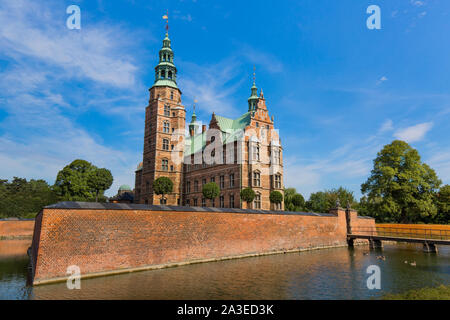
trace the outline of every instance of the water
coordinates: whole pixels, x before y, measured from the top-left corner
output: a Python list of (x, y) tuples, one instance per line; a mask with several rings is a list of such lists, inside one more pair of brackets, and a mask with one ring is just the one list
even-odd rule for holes
[[(367, 299), (378, 298), (385, 293), (399, 293), (412, 289), (437, 286), (441, 284), (450, 285), (450, 247), (440, 246), (438, 254), (424, 254), (421, 245), (402, 244), (385, 246), (382, 252), (370, 251), (367, 246), (359, 246), (354, 249), (342, 248), (320, 250), (197, 264), (165, 269), (155, 270), (82, 280), (80, 290), (68, 290), (65, 283), (48, 284), (31, 288), (26, 286), (27, 276), (27, 262), (26, 249), (29, 245), (29, 241), (0, 241), (0, 299)], [(374, 264), (381, 268), (381, 290), (367, 290), (366, 281), (369, 276), (366, 272), (367, 267)], [(375, 258), (381, 254), (387, 258), (384, 262)], [(410, 265), (411, 260), (417, 262), (415, 267)]]

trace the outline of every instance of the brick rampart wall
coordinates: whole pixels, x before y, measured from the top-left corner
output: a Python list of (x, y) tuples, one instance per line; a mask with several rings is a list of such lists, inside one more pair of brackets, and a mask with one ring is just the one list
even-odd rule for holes
[(0, 239), (10, 239), (27, 237), (31, 238), (33, 234), (34, 226), (34, 220), (2, 220), (0, 223)]
[(344, 211), (339, 211), (337, 216), (329, 215), (318, 216), (303, 214), (261, 213), (195, 212), (144, 210), (70, 209), (50, 209), (46, 208), (38, 216), (33, 244), (34, 284), (65, 279), (68, 265), (76, 265), (80, 267), (82, 276), (90, 276), (144, 269), (154, 268), (200, 261), (206, 261), (243, 256), (247, 256), (328, 246), (346, 246), (346, 223)]

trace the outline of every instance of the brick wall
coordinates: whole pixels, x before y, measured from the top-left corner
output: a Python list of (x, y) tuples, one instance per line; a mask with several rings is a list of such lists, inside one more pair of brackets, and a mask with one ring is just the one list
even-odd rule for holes
[(346, 223), (345, 212), (340, 210), (336, 215), (325, 215), (319, 216), (303, 214), (263, 213), (194, 212), (172, 211), (142, 210), (74, 209), (46, 208), (38, 216), (33, 244), (34, 266), (34, 283), (41, 283), (47, 280), (66, 277), (66, 268), (71, 265), (78, 265), (83, 275), (98, 273), (106, 274), (114, 271), (190, 262), (201, 260), (211, 260), (232, 257), (302, 249), (314, 247), (346, 245)]
[(33, 233), (34, 225), (34, 220), (2, 220), (0, 223), (0, 239), (5, 238), (11, 238), (32, 237)]

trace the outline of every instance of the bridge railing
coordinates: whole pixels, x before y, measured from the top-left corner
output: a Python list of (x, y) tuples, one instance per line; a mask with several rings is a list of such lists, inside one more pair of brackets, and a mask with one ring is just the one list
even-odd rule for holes
[(421, 227), (416, 228), (412, 227), (406, 227), (384, 226), (376, 226), (376, 230), (372, 227), (352, 227), (351, 234), (353, 235), (376, 236), (398, 237), (401, 238), (413, 238), (431, 240), (450, 240), (450, 230), (448, 229), (425, 228)]

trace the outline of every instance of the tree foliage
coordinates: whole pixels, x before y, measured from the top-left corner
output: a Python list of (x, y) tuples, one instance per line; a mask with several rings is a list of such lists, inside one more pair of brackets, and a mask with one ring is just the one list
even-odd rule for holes
[(93, 171), (89, 173), (87, 183), (88, 181), (88, 186), (93, 190), (95, 191), (95, 200), (97, 203), (99, 194), (110, 188), (113, 182), (113, 177), (109, 169), (104, 168), (100, 168)]
[(353, 192), (341, 186), (340, 188), (316, 192), (311, 194), (309, 199), (306, 203), (306, 207), (308, 211), (325, 213), (330, 211), (330, 209), (335, 207), (338, 199), (341, 206), (346, 206), (348, 202), (352, 207), (356, 206), (356, 202), (353, 195)]
[(284, 191), (284, 202), (285, 210), (288, 211), (303, 211), (304, 209), (305, 201), (303, 196), (297, 192), (295, 188), (285, 188)]
[(270, 193), (269, 198), (272, 203), (279, 204), (283, 202), (283, 196), (281, 192), (275, 190)]
[(422, 162), (418, 151), (405, 142), (400, 140), (396, 140), (386, 146), (378, 153), (374, 162), (374, 166), (369, 177), (366, 182), (362, 184), (361, 191), (366, 197), (363, 204), (365, 206), (364, 210), (379, 221), (390, 222), (410, 223), (428, 221), (433, 221), (438, 211), (435, 201), (437, 192), (441, 183), (434, 170), (426, 164)]
[(240, 196), (242, 200), (248, 203), (251, 203), (254, 199), (256, 195), (254, 191), (254, 190), (249, 187), (242, 189), (240, 193)]
[(437, 205), (438, 209), (438, 213), (434, 222), (437, 223), (447, 224), (450, 223), (450, 185), (445, 185), (440, 188), (440, 189), (437, 195), (436, 200)]
[(202, 189), (202, 193), (205, 198), (210, 200), (214, 199), (219, 196), (220, 192), (220, 189), (218, 185), (214, 182), (210, 182), (203, 185)]
[(103, 194), (111, 185), (113, 180), (111, 173), (108, 169), (98, 168), (87, 161), (79, 159), (75, 160), (58, 172), (55, 184), (55, 190), (63, 200), (76, 201), (99, 201), (107, 201)]
[(160, 177), (153, 181), (153, 190), (155, 194), (160, 195), (161, 195), (161, 200), (165, 199), (164, 198), (164, 195), (171, 193), (173, 190), (173, 183), (171, 179), (167, 177)]
[(44, 180), (33, 180), (27, 181), (27, 179), (15, 177), (10, 183), (8, 180), (0, 180), (0, 217), (33, 218), (44, 206), (58, 202), (59, 198), (51, 186)]

